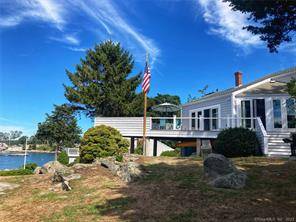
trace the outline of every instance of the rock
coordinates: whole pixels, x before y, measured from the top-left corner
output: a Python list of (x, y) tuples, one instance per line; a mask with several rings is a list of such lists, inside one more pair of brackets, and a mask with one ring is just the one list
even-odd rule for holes
[(238, 172), (231, 173), (223, 176), (218, 177), (209, 183), (216, 188), (221, 188), (236, 189), (240, 189), (244, 187), (246, 183), (247, 177), (247, 176), (245, 173), (241, 172), (238, 171)]
[(52, 179), (51, 179), (53, 184), (59, 183), (63, 183), (61, 182), (65, 181), (65, 179), (62, 174), (61, 172), (57, 171), (55, 171), (52, 177)]
[(85, 164), (81, 163), (77, 163), (73, 165), (72, 168), (75, 168), (73, 169), (77, 170), (81, 169), (86, 168), (92, 165), (93, 164)]
[(62, 185), (62, 189), (66, 191), (68, 191), (72, 190), (71, 185), (70, 187), (69, 182), (65, 180), (66, 181), (63, 181), (61, 185)]
[(45, 168), (41, 167), (36, 167), (35, 171), (34, 169), (34, 174), (46, 174), (47, 172), (47, 170)]
[(78, 179), (82, 178), (81, 177), (81, 175), (79, 174), (72, 174), (63, 178), (67, 181)]
[(205, 177), (208, 181), (210, 185), (217, 188), (221, 188), (238, 189), (242, 188), (246, 185), (247, 175), (243, 172), (238, 170), (233, 164), (233, 163), (224, 156), (219, 154), (213, 154), (213, 153), (208, 155), (206, 159), (204, 161), (204, 175)]
[(237, 170), (231, 161), (229, 160), (224, 156), (220, 154), (216, 154), (212, 153), (207, 156), (204, 161), (204, 175), (205, 177), (210, 179), (214, 179), (220, 176), (226, 175), (237, 171)]
[(2, 182), (0, 182), (0, 193), (3, 194), (5, 193), (2, 191), (14, 189), (20, 186), (17, 184)]
[(112, 158), (108, 157), (110, 158), (105, 158), (99, 159), (101, 166), (102, 166), (109, 169), (113, 174), (117, 174), (117, 170), (118, 171), (120, 167), (120, 163), (115, 160), (115, 158)]
[(51, 161), (47, 163), (43, 166), (47, 171), (49, 173), (55, 173), (53, 172), (58, 171), (62, 173), (63, 174), (70, 174), (74, 173), (74, 170), (68, 167), (63, 165), (57, 161)]
[(125, 158), (123, 162), (120, 162), (116, 161), (114, 157), (110, 157), (106, 158), (102, 158), (97, 160), (97, 163), (100, 163), (100, 165), (110, 170), (112, 174), (116, 175), (122, 180), (126, 182), (130, 182), (134, 180), (141, 175), (140, 165), (135, 162), (131, 162), (137, 157), (133, 157), (132, 156), (131, 161), (126, 161), (129, 160)]

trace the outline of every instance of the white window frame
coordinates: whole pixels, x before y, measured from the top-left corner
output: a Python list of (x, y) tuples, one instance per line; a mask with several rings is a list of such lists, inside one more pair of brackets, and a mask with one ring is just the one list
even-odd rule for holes
[[(210, 109), (210, 131), (219, 131), (221, 126), (221, 105), (219, 104), (215, 105), (214, 105), (202, 107), (195, 109), (193, 109), (189, 111), (190, 115), (190, 130), (198, 130), (203, 131), (204, 129), (204, 120), (203, 122), (204, 114), (204, 110)], [(196, 120), (195, 124), (196, 128), (198, 126), (197, 121), (197, 114), (200, 110), (202, 112), (200, 124), (200, 129), (192, 129), (191, 124), (191, 117), (193, 112), (195, 112)], [(217, 129), (212, 130), (212, 109), (218, 109), (218, 117), (217, 115), (218, 122)]]

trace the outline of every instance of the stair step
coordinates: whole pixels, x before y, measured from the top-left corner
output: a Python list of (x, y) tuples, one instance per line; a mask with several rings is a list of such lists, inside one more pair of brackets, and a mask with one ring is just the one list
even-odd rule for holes
[(289, 152), (268, 152), (268, 155), (273, 156), (286, 156), (286, 157), (291, 155), (291, 153)]
[(283, 148), (270, 148), (269, 146), (269, 151), (277, 151), (275, 152), (279, 151), (278, 152), (282, 151), (286, 152), (290, 152), (290, 147), (289, 149)]
[(284, 143), (272, 142), (268, 142), (268, 146), (276, 146), (285, 147), (289, 147), (290, 149), (290, 144)]

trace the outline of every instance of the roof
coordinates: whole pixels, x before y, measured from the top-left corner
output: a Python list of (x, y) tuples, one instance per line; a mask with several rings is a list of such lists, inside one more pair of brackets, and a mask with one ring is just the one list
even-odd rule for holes
[(230, 95), (235, 92), (242, 89), (246, 88), (254, 84), (258, 83), (267, 79), (279, 76), (283, 74), (295, 73), (296, 75), (296, 66), (280, 71), (266, 75), (265, 76), (254, 81), (248, 84), (243, 85), (238, 87), (234, 87), (221, 91), (220, 91), (206, 95), (202, 97), (201, 98), (188, 103), (183, 104), (182, 106), (187, 106), (189, 105), (198, 103), (214, 99), (216, 98), (225, 96)]

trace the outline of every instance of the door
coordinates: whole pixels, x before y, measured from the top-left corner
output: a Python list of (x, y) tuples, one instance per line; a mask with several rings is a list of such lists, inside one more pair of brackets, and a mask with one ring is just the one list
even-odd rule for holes
[[(263, 99), (254, 99), (253, 102), (253, 117), (260, 117), (263, 124), (266, 130), (266, 119), (265, 104), (265, 100)], [(254, 125), (255, 127), (255, 124)]]

